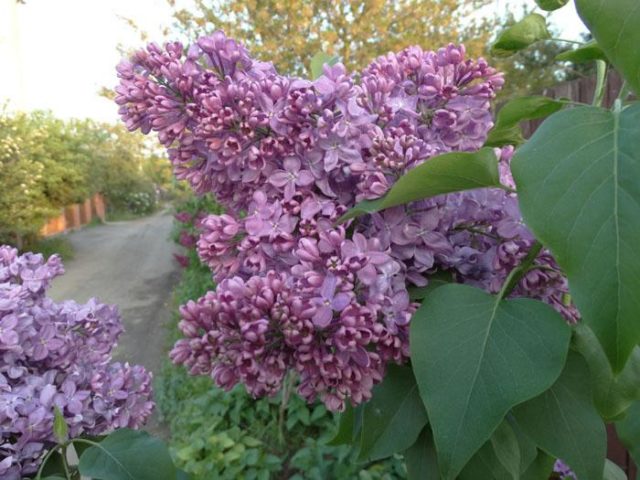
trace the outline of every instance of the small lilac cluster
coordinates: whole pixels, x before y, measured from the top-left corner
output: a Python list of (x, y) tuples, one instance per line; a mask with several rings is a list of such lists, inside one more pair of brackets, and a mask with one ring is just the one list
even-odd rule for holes
[[(219, 284), (216, 291), (183, 307), (180, 326), (185, 336), (172, 350), (173, 361), (187, 365), (192, 373), (211, 375), (218, 385), (229, 388), (241, 381), (253, 395), (271, 394), (279, 389), (288, 370), (298, 372), (298, 392), (309, 400), (320, 398), (331, 410), (343, 410), (347, 399), (356, 405), (370, 397), (373, 385), (382, 379), (387, 362), (403, 363), (408, 355), (408, 322), (416, 306), (409, 301), (406, 282), (424, 286), (435, 272), (448, 271), (454, 279), (496, 292), (510, 270), (525, 256), (535, 240), (522, 224), (515, 195), (498, 188), (447, 195), (388, 210), (337, 227), (337, 219), (360, 200), (381, 198), (401, 175), (438, 154), (454, 151), (474, 151), (482, 146), (493, 123), (489, 104), (503, 84), (503, 76), (483, 60), (466, 60), (464, 47), (451, 45), (434, 52), (412, 47), (379, 58), (357, 76), (347, 74), (343, 65), (325, 66), (323, 75), (313, 81), (279, 75), (271, 64), (253, 60), (242, 45), (216, 31), (185, 50), (181, 44), (151, 45), (120, 64), (116, 99), (123, 120), (131, 130), (156, 131), (167, 149), (177, 177), (188, 181), (197, 193), (212, 193), (227, 213), (203, 218), (197, 250)], [(576, 315), (563, 301), (567, 284), (546, 252), (535, 261), (542, 267), (528, 273), (514, 294), (538, 297), (557, 307), (571, 319)], [(509, 172), (510, 148), (496, 150), (504, 182), (512, 182)]]
[(14, 248), (0, 245), (0, 440), (0, 478), (17, 480), (36, 471), (46, 451), (56, 443), (53, 431), (54, 408), (58, 408), (67, 423), (71, 438), (83, 434), (100, 435), (122, 427), (139, 428), (152, 411), (151, 392), (151, 375), (141, 367), (111, 362), (111, 353), (122, 330), (118, 313), (115, 307), (104, 305), (92, 300), (82, 306), (70, 300), (57, 304), (45, 296), (52, 279), (64, 272), (60, 259), (54, 255), (45, 262), (42, 256), (28, 253), (19, 256)]

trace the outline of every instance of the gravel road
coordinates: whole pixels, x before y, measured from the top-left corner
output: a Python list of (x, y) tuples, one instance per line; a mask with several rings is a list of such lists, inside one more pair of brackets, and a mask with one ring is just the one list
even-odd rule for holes
[[(178, 266), (173, 258), (174, 246), (169, 237), (172, 226), (172, 215), (165, 211), (137, 220), (122, 222), (112, 222), (71, 233), (69, 237), (75, 251), (74, 259), (65, 263), (66, 274), (54, 280), (50, 295), (54, 300), (72, 299), (82, 303), (95, 296), (105, 303), (119, 305), (125, 329), (114, 357), (118, 360), (143, 365), (155, 373), (159, 371), (166, 349), (166, 327), (171, 318), (171, 291), (179, 276)], [(149, 429), (158, 431), (157, 420), (153, 418)]]

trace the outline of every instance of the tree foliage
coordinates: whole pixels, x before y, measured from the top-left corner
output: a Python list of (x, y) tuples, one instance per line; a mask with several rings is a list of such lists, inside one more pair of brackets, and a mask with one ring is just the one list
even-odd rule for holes
[(226, 34), (241, 41), (259, 58), (273, 61), (280, 72), (301, 75), (305, 73), (314, 54), (319, 51), (338, 56), (349, 70), (364, 68), (374, 57), (415, 44), (434, 49), (452, 42), (464, 42), (468, 52), (473, 56), (481, 55), (494, 30), (496, 19), (478, 14), (478, 10), (492, 2), (488, 0), (402, 0), (395, 2), (376, 0), (346, 0), (334, 2), (325, 0), (278, 1), (245, 0), (234, 2), (209, 2), (202, 0), (179, 2), (168, 0), (173, 9), (177, 28), (191, 38), (219, 29), (225, 30)]
[(170, 168), (165, 159), (155, 154), (139, 135), (131, 135), (124, 127), (98, 123), (90, 120), (74, 120), (64, 121), (54, 117), (51, 113), (38, 111), (29, 113), (0, 111), (0, 239), (19, 244), (22, 238), (35, 235), (47, 219), (58, 214), (62, 207), (82, 201), (92, 194), (98, 192), (104, 194), (110, 208), (125, 209), (130, 205), (132, 194), (142, 192), (154, 197), (154, 185), (168, 185), (170, 180)]

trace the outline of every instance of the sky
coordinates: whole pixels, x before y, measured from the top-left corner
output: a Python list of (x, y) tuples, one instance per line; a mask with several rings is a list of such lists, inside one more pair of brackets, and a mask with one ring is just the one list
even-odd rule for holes
[[(170, 10), (165, 0), (26, 0), (26, 4), (17, 5), (14, 0), (0, 0), (0, 106), (9, 99), (10, 108), (23, 110), (48, 109), (61, 118), (91, 118), (101, 121), (117, 121), (117, 107), (110, 101), (98, 95), (100, 87), (113, 87), (117, 82), (114, 66), (121, 60), (116, 45), (136, 46), (142, 44), (140, 38), (122, 18), (132, 18), (151, 38), (161, 38), (160, 31), (171, 23)], [(569, 6), (551, 14), (551, 20), (563, 38), (576, 40), (584, 30), (571, 1)], [(523, 0), (496, 0), (493, 9), (501, 15), (511, 8), (518, 17)], [(532, 6), (534, 0), (527, 0)]]

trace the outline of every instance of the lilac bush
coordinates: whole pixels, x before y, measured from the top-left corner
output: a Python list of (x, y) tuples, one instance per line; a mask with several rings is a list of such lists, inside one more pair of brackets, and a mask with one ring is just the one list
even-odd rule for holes
[(64, 272), (60, 259), (55, 255), (45, 261), (42, 255), (27, 253), (19, 256), (16, 249), (0, 245), (0, 407), (0, 477), (9, 480), (36, 473), (46, 451), (57, 444), (53, 431), (54, 410), (58, 408), (67, 424), (70, 437), (106, 434), (118, 428), (140, 428), (152, 411), (151, 390), (151, 375), (141, 367), (111, 361), (111, 354), (123, 329), (117, 309), (92, 299), (84, 305), (69, 301), (57, 303), (46, 296), (46, 290), (50, 287), (52, 279)]
[[(241, 381), (253, 396), (277, 393), (289, 371), (297, 374), (298, 393), (310, 401), (321, 399), (330, 410), (343, 410), (348, 401), (355, 405), (370, 399), (372, 387), (382, 379), (388, 362), (403, 363), (408, 359), (408, 323), (418, 304), (411, 302), (408, 287), (428, 285), (433, 274), (445, 272), (458, 282), (479, 286), (497, 293), (510, 270), (527, 254), (535, 240), (522, 221), (508, 165), (514, 148), (496, 149), (504, 189), (487, 189), (451, 194), (413, 203), (340, 224), (337, 220), (360, 200), (381, 198), (405, 172), (445, 152), (479, 150), (492, 126), (491, 101), (503, 84), (503, 76), (483, 60), (466, 60), (464, 47), (451, 45), (434, 52), (415, 47), (380, 57), (358, 74), (349, 74), (341, 64), (324, 67), (324, 74), (314, 81), (279, 75), (271, 64), (253, 60), (243, 46), (218, 31), (186, 49), (179, 43), (151, 44), (117, 66), (120, 79), (116, 98), (122, 118), (130, 130), (155, 131), (168, 152), (177, 178), (188, 181), (197, 194), (212, 193), (227, 212), (202, 219), (197, 249), (218, 283), (217, 290), (181, 308), (183, 337), (170, 353), (174, 362), (185, 365), (193, 375), (210, 375), (220, 387), (229, 389)], [(534, 262), (541, 267), (527, 272), (512, 294), (543, 299), (573, 323), (578, 315), (567, 299), (567, 283), (550, 254), (544, 250)]]

